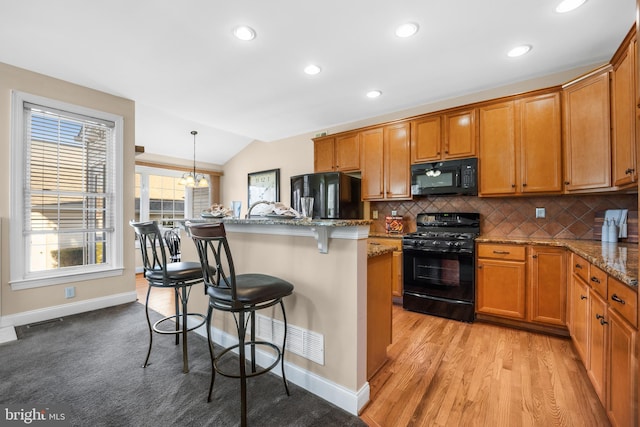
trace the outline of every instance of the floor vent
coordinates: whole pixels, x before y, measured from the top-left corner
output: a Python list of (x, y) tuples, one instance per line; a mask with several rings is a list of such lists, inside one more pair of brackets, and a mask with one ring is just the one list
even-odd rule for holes
[[(286, 352), (291, 352), (324, 366), (324, 338), (322, 334), (307, 330), (289, 323), (287, 333)], [(284, 322), (263, 315), (257, 314), (256, 316), (257, 337), (263, 340), (273, 342), (279, 345), (282, 343), (284, 328)]]
[(61, 322), (63, 321), (63, 318), (52, 318), (54, 319), (50, 319), (42, 321), (36, 322), (26, 325), (26, 328), (31, 328), (40, 326), (52, 323)]

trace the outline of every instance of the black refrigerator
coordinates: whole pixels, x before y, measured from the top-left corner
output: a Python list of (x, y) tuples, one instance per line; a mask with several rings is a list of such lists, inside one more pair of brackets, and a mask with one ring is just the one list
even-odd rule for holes
[(291, 177), (291, 207), (301, 213), (301, 197), (314, 197), (313, 218), (322, 219), (363, 219), (363, 204), (361, 200), (361, 179), (339, 172), (330, 173), (319, 173), (299, 175)]

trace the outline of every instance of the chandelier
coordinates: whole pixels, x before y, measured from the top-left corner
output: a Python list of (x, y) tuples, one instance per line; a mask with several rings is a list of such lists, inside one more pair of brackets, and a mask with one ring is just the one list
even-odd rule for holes
[(200, 174), (196, 174), (196, 158), (195, 151), (196, 139), (197, 131), (190, 131), (193, 136), (193, 146), (194, 144), (193, 153), (193, 172), (186, 173), (179, 179), (178, 183), (187, 187), (208, 187), (208, 182), (204, 175)]

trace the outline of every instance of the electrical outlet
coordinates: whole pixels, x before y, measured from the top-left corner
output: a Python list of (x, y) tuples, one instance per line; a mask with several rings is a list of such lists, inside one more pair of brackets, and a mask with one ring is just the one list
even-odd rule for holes
[(378, 210), (373, 210), (372, 213), (372, 218), (374, 219), (378, 219)]
[(545, 218), (546, 216), (546, 209), (544, 208), (536, 208), (535, 215), (536, 218)]
[(74, 298), (75, 296), (75, 287), (71, 286), (73, 287), (66, 287), (65, 290), (65, 298)]

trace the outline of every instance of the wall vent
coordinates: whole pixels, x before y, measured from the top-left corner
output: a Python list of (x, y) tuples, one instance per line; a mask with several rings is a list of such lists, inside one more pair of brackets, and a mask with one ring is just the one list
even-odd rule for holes
[[(287, 333), (286, 352), (291, 352), (324, 366), (324, 336), (315, 332), (307, 330), (289, 323)], [(280, 346), (282, 342), (284, 331), (284, 322), (260, 314), (256, 314), (256, 334), (257, 338), (274, 343)]]

